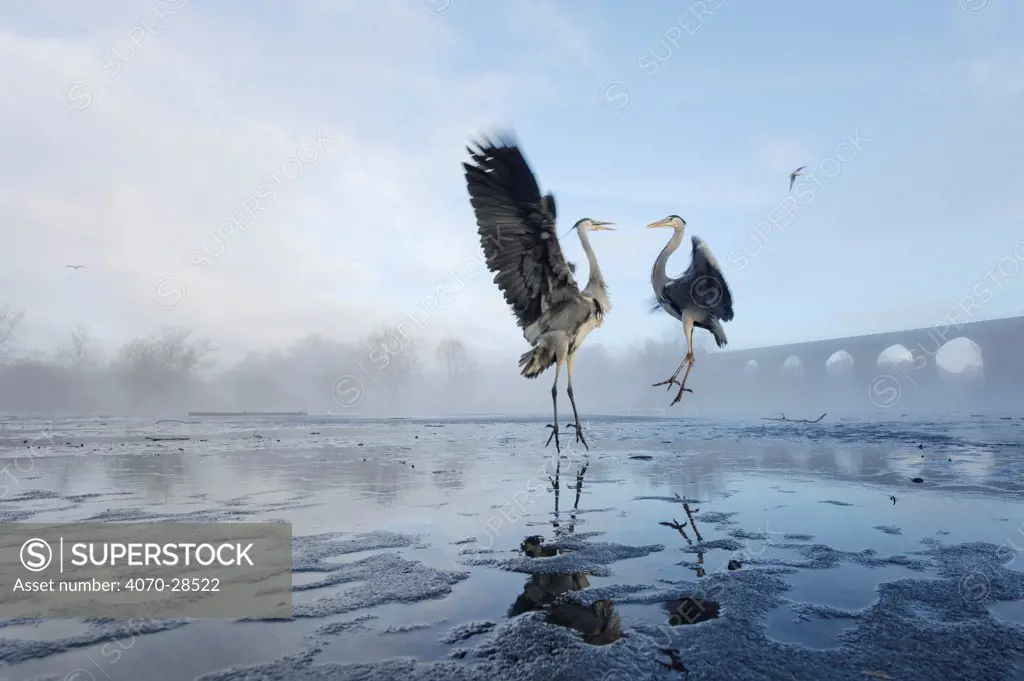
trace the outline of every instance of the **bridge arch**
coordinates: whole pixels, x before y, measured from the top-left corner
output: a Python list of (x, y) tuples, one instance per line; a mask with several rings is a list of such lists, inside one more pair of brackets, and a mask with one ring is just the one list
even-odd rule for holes
[(901, 344), (896, 343), (886, 348), (878, 355), (876, 362), (876, 366), (880, 369), (886, 370), (895, 369), (905, 372), (913, 370), (915, 365), (914, 354)]
[(800, 357), (794, 354), (786, 358), (782, 365), (781, 369), (784, 374), (796, 376), (802, 375), (804, 367), (803, 362)]
[(854, 359), (847, 351), (840, 349), (832, 354), (826, 361), (825, 365), (826, 373), (830, 376), (848, 376), (853, 373), (854, 363)]
[(957, 337), (944, 344), (936, 354), (935, 360), (940, 376), (968, 379), (978, 379), (984, 376), (984, 360), (980, 346), (968, 337)]

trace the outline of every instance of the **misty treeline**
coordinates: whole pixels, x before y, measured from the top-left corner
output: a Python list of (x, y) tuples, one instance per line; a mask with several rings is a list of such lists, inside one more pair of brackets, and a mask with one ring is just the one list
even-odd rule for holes
[[(343, 342), (314, 333), (285, 348), (252, 352), (234, 364), (219, 361), (214, 343), (187, 329), (167, 327), (112, 348), (103, 348), (82, 324), (71, 329), (56, 352), (25, 351), (17, 342), (22, 314), (0, 307), (0, 412), (11, 413), (102, 414), (178, 414), (191, 410), (218, 411), (295, 411), (374, 416), (522, 413), (548, 412), (553, 369), (533, 381), (520, 377), (517, 362), (526, 345), (487, 357), (462, 338), (450, 337), (432, 343), (399, 331), (397, 327), (381, 327), (357, 342)], [(651, 383), (667, 378), (679, 363), (686, 349), (679, 337), (647, 342), (615, 357), (592, 339), (576, 356), (574, 385), (581, 412), (622, 411), (666, 406), (672, 395), (651, 388)], [(565, 423), (571, 415), (563, 370), (560, 383), (559, 408)], [(697, 342), (699, 355), (709, 351), (709, 346)]]

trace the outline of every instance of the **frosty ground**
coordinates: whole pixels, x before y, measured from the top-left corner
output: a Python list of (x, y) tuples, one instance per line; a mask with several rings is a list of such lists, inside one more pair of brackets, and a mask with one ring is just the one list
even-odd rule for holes
[[(733, 423), (597, 418), (588, 423), (589, 454), (572, 443), (555, 456), (542, 421), (487, 419), (440, 422), (409, 420), (362, 422), (323, 418), (208, 420), (187, 424), (110, 417), (51, 422), (8, 418), (0, 431), (1, 464), (9, 464), (0, 516), (4, 522), (132, 521), (285, 521), (293, 523), (294, 617), (287, 621), (155, 620), (129, 633), (124, 622), (105, 620), (0, 621), (0, 679), (239, 681), (243, 679), (580, 679), (597, 680), (683, 678), (659, 664), (662, 648), (678, 649), (691, 679), (865, 679), (870, 671), (896, 679), (1024, 679), (1024, 525), (1021, 482), (1024, 420), (997, 417), (949, 422)], [(609, 645), (590, 645), (574, 630), (547, 623), (536, 598), (551, 573), (572, 574), (585, 588), (557, 596), (585, 604), (610, 598), (621, 617), (624, 636)], [(710, 599), (722, 605), (717, 619), (671, 627), (664, 604), (688, 595)], [(562, 552), (552, 558), (526, 559), (518, 547), (531, 534)], [(189, 440), (154, 442), (145, 437), (178, 436)], [(686, 535), (660, 523), (685, 522)]]

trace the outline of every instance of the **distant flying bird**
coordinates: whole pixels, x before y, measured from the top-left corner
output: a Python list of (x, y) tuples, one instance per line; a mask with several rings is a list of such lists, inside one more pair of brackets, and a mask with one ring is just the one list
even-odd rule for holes
[(555, 376), (551, 391), (554, 415), (547, 447), (553, 437), (560, 452), (557, 401), (558, 380), (563, 363), (567, 369), (567, 392), (574, 414), (577, 441), (589, 449), (582, 432), (572, 386), (574, 357), (587, 334), (601, 325), (611, 308), (607, 287), (589, 241), (589, 232), (611, 230), (612, 223), (588, 218), (580, 219), (574, 226), (589, 262), (589, 281), (581, 292), (573, 275), (574, 267), (564, 258), (556, 232), (556, 206), (553, 194), (541, 195), (537, 182), (516, 141), (509, 135), (495, 142), (485, 139), (468, 148), (473, 164), (463, 163), (466, 180), (488, 269), (495, 274), (494, 280), (513, 311), (525, 338), (533, 348), (520, 357), (521, 376), (533, 379), (555, 364)]
[[(683, 322), (687, 346), (687, 352), (682, 362), (670, 378), (653, 386), (679, 384), (680, 389), (672, 405), (680, 401), (684, 391), (693, 392), (684, 387), (695, 360), (692, 335), (694, 325), (710, 331), (719, 347), (724, 347), (727, 343), (726, 335), (720, 323), (732, 320), (734, 316), (730, 289), (714, 257), (705, 243), (697, 236), (692, 237), (691, 263), (681, 277), (673, 280), (666, 275), (667, 260), (680, 245), (685, 231), (686, 223), (679, 215), (670, 215), (662, 220), (649, 224), (649, 228), (670, 227), (674, 229), (674, 234), (657, 258), (651, 272), (651, 282), (656, 298), (652, 311), (662, 308), (673, 317)], [(681, 382), (675, 381), (683, 366), (689, 364)]]
[(791, 191), (795, 182), (795, 181), (798, 176), (802, 175), (802, 170), (807, 166), (801, 166), (794, 171), (789, 175), (790, 181), (789, 190)]
[(63, 267), (67, 268), (76, 269), (81, 269), (86, 267), (83, 265), (66, 265)]

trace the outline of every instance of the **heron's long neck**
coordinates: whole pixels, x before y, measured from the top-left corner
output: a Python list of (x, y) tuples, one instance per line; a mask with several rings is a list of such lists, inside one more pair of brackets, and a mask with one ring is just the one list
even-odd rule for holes
[(606, 284), (585, 230), (578, 230), (581, 243), (587, 257), (589, 266), (589, 279), (585, 290), (589, 291), (606, 290)]
[(680, 229), (676, 229), (672, 237), (656, 259), (652, 269), (651, 278), (652, 284), (655, 289), (656, 293), (660, 292), (669, 281), (666, 272), (666, 268), (668, 259), (677, 249), (681, 244), (684, 230)]

